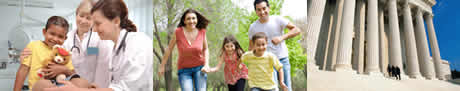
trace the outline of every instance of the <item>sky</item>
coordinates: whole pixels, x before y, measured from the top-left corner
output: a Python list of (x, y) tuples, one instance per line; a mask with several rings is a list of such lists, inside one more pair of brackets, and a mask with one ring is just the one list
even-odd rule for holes
[(453, 69), (460, 70), (460, 16), (460, 0), (435, 0), (437, 1), (436, 5), (432, 7), (432, 8), (434, 15), (433, 20), (436, 34), (438, 42), (440, 49), (441, 58), (445, 60), (449, 61), (452, 70)]

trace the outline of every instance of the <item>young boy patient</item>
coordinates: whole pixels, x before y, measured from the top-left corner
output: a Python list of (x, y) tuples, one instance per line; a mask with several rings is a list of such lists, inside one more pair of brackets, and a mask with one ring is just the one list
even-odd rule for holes
[(70, 80), (74, 84), (79, 87), (92, 87), (87, 81), (78, 77), (79, 76), (75, 74), (71, 59), (66, 65), (62, 67), (58, 64), (53, 64), (47, 65), (48, 67), (52, 66), (57, 67), (61, 70), (67, 70), (60, 73), (54, 73), (49, 69), (45, 69), (41, 70), (46, 73), (41, 77), (37, 74), (40, 69), (47, 67), (42, 63), (45, 61), (51, 59), (52, 55), (52, 49), (54, 45), (62, 45), (64, 41), (67, 37), (65, 36), (68, 31), (69, 25), (67, 21), (63, 17), (57, 16), (53, 16), (48, 19), (45, 27), (42, 31), (45, 39), (44, 41), (33, 41), (29, 43), (26, 47), (32, 51), (31, 55), (21, 59), (21, 64), (16, 75), (16, 78), (14, 87), (14, 91), (21, 91), (21, 89), (24, 85), (24, 81), (28, 75), (28, 86), (31, 90), (36, 91), (40, 90), (43, 88), (56, 87), (56, 81), (50, 81), (55, 78), (56, 74), (65, 74)]

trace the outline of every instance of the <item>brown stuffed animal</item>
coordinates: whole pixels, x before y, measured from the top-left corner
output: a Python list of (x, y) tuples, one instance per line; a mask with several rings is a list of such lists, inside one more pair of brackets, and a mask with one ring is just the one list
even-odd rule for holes
[[(43, 68), (47, 68), (49, 64), (53, 64), (64, 65), (68, 64), (71, 60), (71, 54), (70, 52), (59, 45), (55, 45), (54, 47), (53, 45), (52, 53), (50, 58), (44, 61), (43, 60), (42, 66), (43, 64)], [(65, 80), (66, 77), (65, 74), (58, 74), (56, 77), (56, 79), (57, 81), (62, 80), (62, 81)], [(41, 71), (41, 69), (40, 69), (36, 72), (38, 72), (38, 76), (41, 78), (45, 78), (44, 77), (45, 72)], [(48, 79), (50, 78), (46, 78), (44, 79)]]

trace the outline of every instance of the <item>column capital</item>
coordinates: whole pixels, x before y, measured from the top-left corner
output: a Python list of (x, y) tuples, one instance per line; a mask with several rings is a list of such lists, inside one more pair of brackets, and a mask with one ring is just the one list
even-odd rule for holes
[(431, 20), (434, 16), (435, 15), (431, 13), (427, 13), (423, 15), (425, 16), (423, 17), (427, 18), (431, 18)]
[(419, 8), (414, 8), (416, 13), (415, 12), (416, 16), (423, 16), (423, 11)]

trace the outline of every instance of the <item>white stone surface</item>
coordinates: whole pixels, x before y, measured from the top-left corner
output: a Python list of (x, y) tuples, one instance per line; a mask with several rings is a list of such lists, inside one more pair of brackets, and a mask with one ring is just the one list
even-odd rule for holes
[[(394, 80), (389, 78), (381, 77), (377, 77), (365, 75), (352, 74), (340, 72), (322, 71), (316, 72), (309, 72), (307, 80), (307, 91), (458, 91), (460, 88), (460, 80), (451, 80), (447, 81), (443, 80), (424, 80), (410, 79)], [(451, 82), (453, 81), (457, 81), (457, 84)]]

